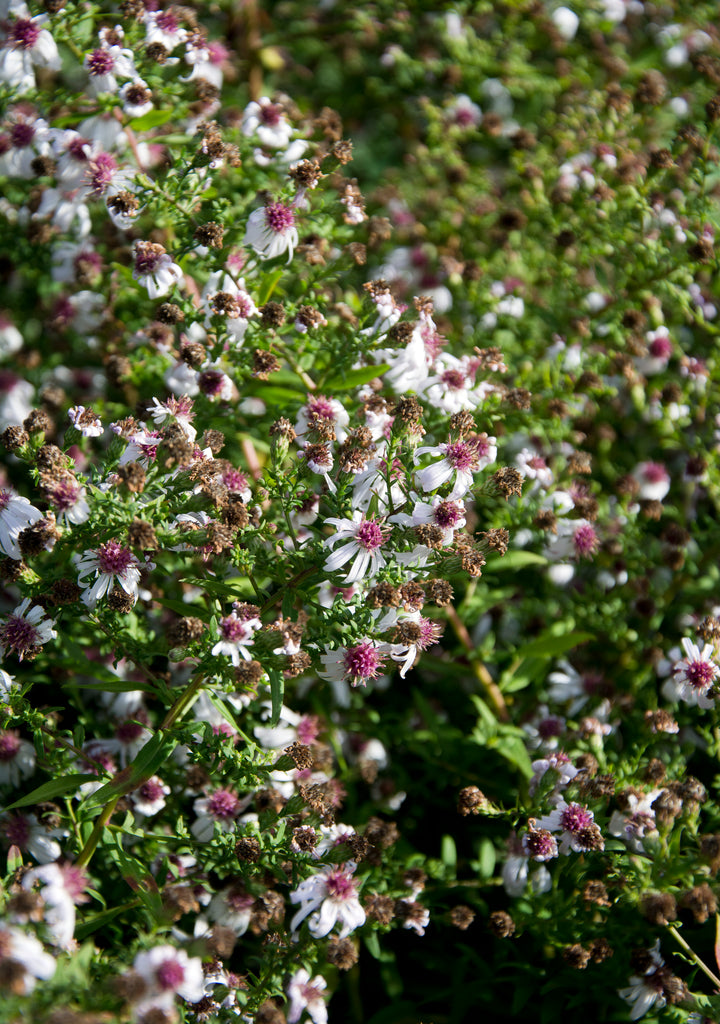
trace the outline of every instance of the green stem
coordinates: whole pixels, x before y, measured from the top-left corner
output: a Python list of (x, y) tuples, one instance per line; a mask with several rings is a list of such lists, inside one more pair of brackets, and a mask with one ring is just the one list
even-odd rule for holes
[(103, 832), (114, 812), (120, 796), (116, 796), (109, 801), (104, 807), (97, 819), (90, 835), (79, 855), (76, 864), (79, 867), (85, 867), (89, 862), (97, 846)]
[(673, 924), (667, 924), (668, 929), (678, 943), (689, 956), (692, 961), (697, 965), (713, 983), (720, 992), (720, 980), (704, 963), (692, 949), (678, 931)]

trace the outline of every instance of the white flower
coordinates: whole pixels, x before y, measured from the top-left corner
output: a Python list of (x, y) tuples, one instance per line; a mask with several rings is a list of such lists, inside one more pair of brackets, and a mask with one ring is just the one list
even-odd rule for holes
[(308, 970), (301, 968), (293, 976), (288, 985), (287, 992), (290, 1003), (287, 1019), (289, 1024), (296, 1024), (305, 1009), (315, 1024), (327, 1024), (327, 1008), (323, 995), (327, 984), (324, 978), (318, 975), (311, 980)]
[(86, 901), (88, 897), (84, 894), (87, 886), (87, 878), (83, 870), (71, 864), (61, 865), (50, 863), (30, 870), (23, 876), (22, 885), (25, 890), (33, 890), (37, 882), (41, 883), (39, 894), (44, 903), (43, 918), (55, 945), (65, 949), (74, 948), (75, 903)]
[(321, 437), (326, 436), (325, 431), (332, 429), (338, 443), (342, 443), (347, 437), (347, 428), (349, 421), (349, 415), (340, 402), (336, 399), (328, 399), (321, 395), (316, 395), (309, 398), (307, 403), (299, 409), (294, 429), (297, 436), (297, 443), (303, 448), (308, 442), (308, 434), (321, 428)]
[(81, 405), (68, 409), (68, 417), (72, 425), (86, 437), (97, 437), (103, 434), (104, 428), (101, 420), (96, 416), (92, 410)]
[(22, 555), (18, 543), (18, 537), (25, 528), (43, 518), (42, 513), (29, 503), (27, 498), (19, 496), (12, 490), (8, 488), (0, 488), (0, 550), (6, 555), (15, 560), (22, 560)]
[[(110, 540), (100, 545), (98, 549), (85, 551), (78, 562), (78, 582), (83, 591), (82, 600), (89, 607), (93, 608), (99, 599), (105, 596), (116, 583), (130, 596), (137, 600), (140, 575), (140, 563), (128, 548), (121, 546), (117, 540)], [(88, 583), (85, 579), (94, 572), (93, 583)]]
[(292, 257), (293, 251), (299, 240), (298, 231), (295, 225), (295, 215), (292, 208), (280, 202), (273, 202), (252, 212), (248, 220), (243, 244), (251, 246), (262, 259), (271, 259), (288, 252), (288, 263)]
[(571, 851), (580, 852), (604, 849), (604, 843), (598, 827), (595, 823), (593, 813), (583, 806), (576, 803), (567, 804), (563, 798), (559, 798), (555, 808), (550, 814), (537, 819), (535, 828), (555, 832), (562, 832), (559, 848), (559, 852), (566, 855)]
[(14, 652), (21, 662), (27, 656), (31, 660), (36, 656), (41, 646), (57, 636), (53, 620), (45, 617), (45, 611), (41, 606), (35, 605), (31, 607), (31, 598), (26, 598), (13, 612), (0, 622), (0, 650), (4, 656), (9, 652)]
[(655, 501), (663, 501), (670, 488), (670, 476), (664, 465), (649, 461), (640, 463), (633, 471), (632, 475), (638, 483), (639, 487), (637, 496), (640, 500)]
[(416, 472), (415, 477), (417, 484), (426, 492), (434, 491), (454, 479), (454, 485), (448, 497), (450, 501), (463, 497), (473, 485), (475, 473), (480, 471), (496, 461), (497, 453), (496, 438), (484, 434), (455, 442), (441, 443), (438, 447), (426, 446), (418, 448), (415, 453), (415, 462), (425, 453), (441, 459)]
[[(344, 580), (345, 584), (353, 584), (362, 579), (373, 576), (386, 565), (386, 561), (380, 549), (384, 542), (383, 529), (374, 519), (366, 519), (361, 511), (357, 510), (353, 513), (352, 519), (329, 518), (324, 522), (337, 528), (336, 533), (325, 542), (326, 547), (335, 548), (324, 563), (324, 569), (329, 572), (335, 572), (352, 559), (353, 563)], [(338, 542), (343, 542), (337, 547)]]
[(15, 731), (0, 730), (0, 785), (9, 785), (16, 788), (23, 779), (27, 778), (35, 772), (35, 754), (33, 745), (26, 741), (21, 739)]
[(625, 839), (631, 849), (637, 853), (645, 852), (642, 840), (648, 833), (656, 832), (656, 821), (652, 805), (663, 790), (655, 789), (639, 797), (630, 791), (626, 796), (627, 806), (626, 812), (614, 811), (608, 824), (608, 830), (610, 834)]
[(166, 295), (174, 286), (182, 283), (184, 279), (183, 271), (169, 256), (162, 245), (144, 241), (134, 242), (133, 257), (134, 261), (133, 278), (145, 285), (150, 299), (154, 299)]
[(226, 788), (218, 788), (209, 797), (199, 798), (194, 803), (194, 810), (198, 817), (191, 827), (191, 831), (199, 842), (209, 842), (213, 837), (215, 824), (218, 824), (223, 832), (235, 831), (238, 816), (247, 806), (252, 798), (252, 794), (241, 801), (233, 790)]
[(86, 55), (83, 62), (89, 76), (89, 88), (92, 95), (99, 95), (105, 93), (115, 93), (118, 89), (117, 76), (128, 79), (133, 79), (136, 75), (132, 50), (122, 48), (117, 45), (99, 47)]
[(289, 145), (293, 132), (292, 126), (287, 121), (280, 105), (272, 103), (268, 97), (261, 97), (258, 102), (252, 101), (244, 111), (241, 128), (246, 136), (256, 136), (262, 146), (273, 149), (284, 149)]
[(185, 42), (188, 36), (187, 30), (178, 25), (177, 16), (171, 7), (166, 10), (156, 11), (145, 11), (142, 16), (146, 31), (146, 46), (159, 42), (169, 53), (179, 45)]
[(630, 1004), (631, 1008), (630, 1016), (631, 1020), (637, 1020), (643, 1016), (655, 1005), (659, 1008), (665, 1007), (666, 1003), (662, 983), (658, 984), (661, 979), (655, 976), (660, 969), (664, 967), (664, 961), (659, 953), (660, 941), (657, 940), (654, 947), (647, 951), (651, 960), (650, 964), (643, 976), (633, 975), (629, 980), (629, 986), (619, 990), (620, 997)]
[(252, 615), (248, 617), (234, 610), (230, 615), (221, 619), (219, 625), (221, 639), (212, 649), (212, 655), (224, 654), (230, 657), (234, 666), (239, 666), (241, 656), (246, 662), (253, 659), (248, 649), (253, 643), (253, 635), (262, 625), (261, 621), (256, 617)]
[(579, 26), (580, 20), (577, 14), (567, 7), (558, 7), (552, 14), (552, 20), (560, 35), (566, 40), (573, 40)]
[(690, 705), (697, 705), (704, 710), (714, 706), (714, 701), (708, 694), (716, 679), (720, 674), (720, 670), (713, 660), (714, 650), (712, 644), (705, 644), (702, 650), (687, 638), (683, 638), (681, 642), (686, 657), (675, 665), (673, 679), (678, 697)]
[(135, 813), (147, 817), (153, 816), (165, 807), (166, 803), (165, 797), (170, 794), (171, 788), (167, 785), (157, 776), (153, 776), (131, 793), (130, 797)]
[(56, 839), (63, 838), (68, 834), (65, 830), (47, 828), (40, 823), (35, 815), (18, 812), (2, 815), (2, 830), (4, 842), (11, 846), (16, 846), (22, 851), (27, 851), (39, 864), (47, 864), (60, 858), (62, 850)]
[(35, 88), (34, 66), (58, 70), (61, 66), (61, 61), (55, 41), (51, 33), (43, 27), (49, 19), (45, 13), (31, 18), (20, 15), (2, 26), (5, 35), (0, 52), (0, 81), (7, 83), (19, 96)]
[(3, 959), (21, 965), (24, 973), (19, 977), (13, 976), (13, 984), (18, 986), (14, 990), (17, 994), (28, 995), (35, 989), (36, 979), (46, 980), (52, 977), (55, 971), (56, 963), (54, 958), (44, 951), (42, 944), (33, 935), (27, 934), (20, 929), (0, 923), (0, 947)]
[(157, 398), (152, 398), (153, 406), (150, 410), (150, 414), (157, 425), (161, 425), (167, 420), (178, 424), (190, 442), (194, 442), (198, 433), (192, 425), (191, 421), (194, 415), (193, 410), (193, 400), (187, 395), (183, 395), (178, 399), (172, 396), (164, 402), (160, 402)]
[(309, 926), (310, 933), (316, 938), (325, 937), (338, 923), (342, 926), (338, 936), (342, 938), (365, 923), (366, 916), (357, 896), (357, 887), (352, 877), (356, 867), (353, 861), (344, 865), (323, 867), (320, 872), (301, 882), (297, 889), (290, 894), (290, 901), (301, 905), (291, 922), (291, 930), (295, 933), (304, 919), (310, 915)]
[(249, 894), (241, 884), (235, 884), (222, 889), (213, 896), (207, 908), (207, 916), (211, 921), (232, 929), (238, 937), (244, 935), (251, 922), (255, 897)]
[(184, 950), (179, 950), (169, 945), (161, 945), (136, 955), (133, 965), (134, 969), (145, 981), (149, 987), (151, 998), (169, 993), (176, 994), (191, 1003), (199, 1002), (203, 998), (204, 988), (202, 961), (197, 957), (190, 958)]
[(476, 409), (494, 389), (493, 385), (487, 382), (475, 383), (476, 365), (466, 356), (459, 359), (448, 353), (443, 353), (437, 357), (432, 368), (434, 373), (418, 386), (418, 393), (424, 397), (433, 408), (438, 408), (449, 414)]

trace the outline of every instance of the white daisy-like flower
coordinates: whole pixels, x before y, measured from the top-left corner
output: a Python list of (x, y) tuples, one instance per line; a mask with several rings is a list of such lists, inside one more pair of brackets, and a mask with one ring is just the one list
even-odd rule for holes
[(669, 473), (663, 464), (650, 461), (639, 463), (632, 474), (639, 486), (637, 497), (641, 500), (654, 501), (662, 501), (669, 491), (671, 482)]
[(31, 598), (26, 598), (14, 611), (0, 622), (0, 651), (4, 657), (7, 653), (14, 653), (21, 662), (25, 658), (33, 659), (44, 644), (57, 637), (57, 633), (54, 627), (54, 621), (46, 617), (45, 611), (41, 606), (35, 605), (31, 607)]
[(647, 951), (649, 959), (649, 965), (643, 975), (634, 975), (630, 977), (628, 986), (619, 990), (618, 995), (631, 1006), (630, 1019), (637, 1020), (644, 1016), (654, 1005), (659, 1009), (666, 1005), (662, 980), (658, 974), (664, 967), (664, 961), (660, 955), (660, 940), (658, 939), (652, 949)]
[(420, 385), (418, 391), (429, 403), (431, 407), (440, 409), (451, 415), (464, 410), (472, 410), (478, 408), (489, 394), (494, 390), (494, 386), (488, 382), (475, 383), (475, 375), (477, 368), (477, 361), (473, 362), (466, 356), (458, 358), (448, 353), (442, 353), (436, 359), (432, 368), (433, 373)]
[(349, 415), (341, 403), (336, 399), (328, 399), (321, 395), (315, 395), (310, 397), (305, 405), (300, 408), (294, 428), (297, 436), (297, 443), (303, 448), (308, 442), (308, 435), (314, 431), (319, 431), (320, 437), (327, 437), (327, 433), (332, 430), (338, 443), (342, 443), (347, 437), (347, 427), (349, 423)]
[(176, 285), (180, 285), (184, 279), (183, 271), (178, 264), (174, 263), (162, 245), (145, 241), (136, 241), (134, 245), (133, 256), (134, 263), (133, 278), (146, 286), (150, 300), (164, 296)]
[(210, 921), (232, 929), (238, 937), (244, 935), (250, 924), (256, 898), (248, 893), (241, 884), (235, 884), (222, 889), (213, 896), (207, 908), (207, 916)]
[(611, 835), (624, 839), (635, 853), (644, 853), (645, 849), (642, 841), (645, 836), (656, 831), (656, 820), (652, 805), (663, 790), (655, 789), (639, 796), (631, 792), (626, 795), (627, 807), (625, 811), (614, 811), (608, 824), (608, 830)]
[(11, 488), (0, 488), (0, 550), (9, 557), (15, 560), (22, 560), (22, 555), (18, 543), (18, 537), (23, 530), (43, 518), (43, 514), (30, 503), (28, 499), (17, 494)]
[(134, 812), (145, 817), (152, 817), (166, 806), (166, 798), (171, 792), (171, 788), (163, 782), (159, 776), (153, 776), (130, 794), (130, 799), (133, 805)]
[(243, 244), (251, 246), (262, 259), (272, 259), (288, 251), (288, 263), (292, 258), (294, 249), (298, 243), (299, 237), (295, 221), (295, 215), (292, 208), (280, 202), (273, 202), (252, 212), (248, 220)]
[(126, 83), (119, 89), (119, 97), (122, 102), (124, 113), (130, 118), (139, 118), (150, 112), (153, 108), (152, 93), (146, 82), (140, 78), (136, 78)]
[(323, 670), (317, 673), (320, 677), (332, 683), (350, 682), (353, 687), (366, 685), (367, 681), (378, 677), (386, 660), (385, 653), (389, 648), (385, 643), (381, 645), (370, 639), (366, 639), (350, 647), (341, 647), (334, 650), (327, 649), (320, 659), (323, 665)]
[(191, 827), (192, 833), (199, 842), (208, 842), (212, 840), (216, 823), (223, 832), (235, 831), (238, 816), (250, 802), (252, 795), (241, 801), (236, 792), (228, 788), (219, 788), (208, 797), (203, 797), (195, 800), (193, 808), (198, 817)]
[(58, 828), (54, 829), (48, 828), (41, 824), (36, 816), (19, 811), (2, 815), (0, 819), (4, 842), (10, 846), (17, 846), (21, 851), (29, 853), (39, 864), (47, 864), (55, 861), (62, 856), (62, 849), (57, 839), (67, 837), (67, 831)]
[(365, 923), (366, 915), (358, 899), (357, 886), (352, 876), (357, 865), (352, 861), (342, 865), (324, 867), (318, 873), (303, 881), (290, 896), (291, 903), (300, 903), (300, 908), (291, 920), (291, 931), (296, 932), (303, 921), (310, 915), (309, 929), (314, 938), (320, 938), (330, 933), (336, 925), (340, 924), (339, 938), (343, 938)]
[(558, 852), (567, 855), (572, 851), (581, 852), (604, 849), (604, 841), (598, 827), (595, 823), (593, 813), (582, 805), (575, 803), (568, 804), (563, 798), (559, 798), (554, 811), (536, 820), (536, 828), (562, 833)]
[(135, 958), (133, 965), (135, 971), (148, 985), (150, 997), (170, 994), (179, 996), (191, 1003), (199, 1002), (204, 996), (204, 979), (201, 959), (197, 957), (190, 958), (184, 950), (179, 950), (170, 945), (161, 945), (140, 953)]
[(96, 96), (105, 93), (114, 93), (118, 91), (118, 78), (131, 79), (136, 77), (133, 54), (132, 50), (115, 45), (99, 47), (85, 56), (83, 63), (89, 75), (89, 87), (91, 94)]
[(455, 530), (464, 528), (466, 522), (465, 515), (465, 507), (462, 501), (452, 501), (436, 495), (429, 501), (423, 501), (416, 498), (412, 513), (399, 513), (393, 516), (389, 517), (389, 521), (407, 527), (429, 526), (435, 527), (441, 531), (442, 539), (442, 546), (450, 546), (453, 542)]
[[(117, 584), (130, 596), (137, 600), (140, 577), (140, 563), (128, 548), (123, 546), (116, 540), (112, 539), (100, 545), (98, 549), (84, 551), (78, 562), (78, 582), (83, 591), (82, 600), (89, 607), (93, 608), (99, 599), (103, 597)], [(94, 573), (94, 576), (89, 583), (86, 578)]]
[(0, 730), (0, 785), (8, 785), (12, 787), (17, 787), (23, 779), (30, 777), (35, 772), (35, 754), (33, 745), (26, 741), (21, 739), (15, 730)]
[(34, 67), (47, 68), (53, 70), (60, 70), (61, 62), (57, 46), (51, 32), (43, 27), (49, 20), (48, 15), (44, 14), (26, 18), (27, 9), (23, 3), (23, 9), (19, 16), (3, 25), (3, 38), (0, 50), (0, 81), (7, 83), (19, 96), (36, 87)]
[(373, 519), (366, 519), (361, 511), (356, 510), (350, 520), (331, 517), (325, 520), (326, 524), (336, 527), (336, 533), (324, 542), (326, 547), (334, 548), (324, 563), (324, 569), (329, 572), (335, 572), (352, 559), (352, 566), (343, 581), (347, 584), (354, 584), (360, 580), (376, 575), (379, 570), (385, 567), (386, 561), (380, 549), (386, 539), (383, 527)]
[(179, 425), (190, 442), (194, 442), (198, 433), (192, 425), (191, 421), (194, 415), (192, 397), (183, 394), (180, 398), (171, 397), (162, 403), (155, 396), (152, 400), (154, 406), (149, 410), (152, 418), (157, 425), (161, 425), (166, 421), (174, 422)]
[(241, 127), (243, 134), (249, 137), (254, 136), (258, 139), (262, 146), (271, 149), (287, 149), (294, 130), (287, 120), (280, 105), (272, 103), (268, 97), (262, 97), (257, 101), (250, 102), (244, 111)]
[(310, 980), (309, 972), (301, 967), (291, 978), (287, 988), (287, 993), (290, 1003), (287, 1018), (288, 1024), (296, 1024), (302, 1015), (303, 1011), (307, 1012), (314, 1024), (327, 1024), (328, 1017), (324, 994), (327, 984), (324, 978), (319, 975)]
[(453, 501), (464, 496), (473, 486), (475, 474), (495, 462), (497, 455), (496, 439), (484, 433), (475, 437), (441, 444), (437, 446), (424, 446), (417, 449), (414, 456), (416, 462), (426, 453), (440, 460), (416, 472), (415, 479), (420, 488), (426, 492), (434, 491), (451, 481), (455, 481), (447, 500)]
[(180, 26), (176, 15), (172, 8), (166, 10), (142, 12), (142, 20), (145, 24), (146, 36), (146, 47), (154, 43), (159, 43), (170, 53), (178, 46), (182, 44), (187, 40), (188, 34), (187, 30)]
[(205, 325), (209, 330), (212, 326), (212, 319), (219, 316), (223, 318), (225, 329), (235, 342), (241, 344), (251, 318), (258, 315), (258, 310), (252, 298), (245, 288), (244, 280), (240, 279), (236, 282), (229, 274), (219, 271), (210, 275), (202, 294), (202, 301), (206, 312)]
[(0, 923), (0, 947), (4, 960), (10, 961), (21, 966), (23, 970), (21, 976), (12, 975), (15, 994), (28, 995), (34, 990), (37, 979), (46, 980), (53, 976), (56, 966), (55, 959), (45, 951), (39, 940), (32, 935), (26, 933), (19, 928)]
[(673, 679), (678, 697), (687, 703), (693, 705), (697, 704), (701, 709), (708, 709), (714, 706), (714, 700), (708, 694), (720, 673), (720, 669), (713, 660), (714, 650), (712, 644), (705, 644), (702, 650), (687, 638), (683, 638), (681, 644), (686, 657), (675, 665)]
[(262, 625), (261, 620), (253, 614), (246, 614), (241, 607), (240, 611), (235, 610), (228, 616), (221, 619), (218, 627), (221, 638), (217, 644), (212, 648), (212, 655), (224, 654), (230, 657), (234, 666), (239, 666), (241, 658), (246, 661), (252, 660), (252, 656), (248, 648), (253, 645), (253, 637), (255, 633)]

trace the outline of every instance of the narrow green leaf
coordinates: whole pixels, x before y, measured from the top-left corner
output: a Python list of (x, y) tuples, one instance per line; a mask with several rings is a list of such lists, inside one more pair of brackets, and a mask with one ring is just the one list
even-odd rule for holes
[(441, 860), (448, 868), (455, 869), (457, 864), (457, 851), (455, 841), (451, 835), (446, 834), (442, 836), (441, 845)]
[(157, 127), (165, 123), (172, 118), (175, 112), (173, 109), (154, 109), (143, 115), (134, 119), (130, 123), (130, 128), (134, 131), (142, 132), (152, 128)]
[(78, 788), (81, 784), (91, 781), (97, 781), (97, 776), (93, 774), (81, 773), (76, 773), (53, 779), (37, 788), (30, 793), (9, 805), (4, 807), (4, 812), (15, 808), (32, 805), (44, 801), (66, 794)]
[(88, 797), (83, 803), (84, 808), (91, 807), (106, 803), (113, 798), (131, 792), (154, 774), (157, 769), (167, 760), (177, 744), (177, 738), (173, 735), (158, 731), (141, 749), (133, 762), (116, 777)]
[(270, 727), (273, 728), (278, 724), (282, 708), (284, 695), (284, 678), (281, 672), (274, 669), (268, 669), (268, 674), (270, 678), (271, 690), (272, 713)]
[(323, 384), (323, 388), (334, 391), (341, 390), (348, 390), (363, 385), (376, 378), (380, 377), (390, 369), (390, 364), (380, 364), (372, 367), (364, 367), (348, 371), (347, 373), (334, 376)]
[(564, 653), (592, 639), (593, 635), (587, 632), (575, 631), (559, 636), (548, 635), (542, 636), (531, 642), (520, 650), (518, 654), (521, 658), (526, 659), (534, 657), (554, 657)]
[(497, 572), (522, 569), (531, 566), (539, 566), (548, 564), (548, 559), (534, 552), (519, 550), (511, 550), (504, 556), (493, 557), (488, 560), (483, 572)]

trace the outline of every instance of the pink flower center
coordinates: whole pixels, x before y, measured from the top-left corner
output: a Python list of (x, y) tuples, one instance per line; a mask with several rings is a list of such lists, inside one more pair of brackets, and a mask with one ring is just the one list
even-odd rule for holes
[(450, 389), (459, 390), (465, 387), (466, 381), (465, 375), (462, 371), (450, 369), (444, 372), (441, 376), (441, 381)]
[(334, 901), (339, 902), (344, 902), (356, 896), (356, 889), (355, 884), (351, 876), (340, 868), (329, 871), (326, 880), (326, 886), (328, 897)]
[(540, 721), (537, 727), (539, 736), (543, 739), (549, 739), (558, 736), (563, 732), (563, 725), (562, 720), (556, 717), (550, 717)]
[(596, 551), (599, 544), (597, 535), (593, 527), (589, 524), (585, 524), (576, 529), (573, 539), (574, 546), (578, 557), (584, 557), (588, 558)]
[(238, 811), (239, 805), (239, 800), (237, 796), (233, 791), (226, 789), (219, 789), (208, 799), (208, 813), (216, 819), (225, 820), (235, 817)]
[(437, 642), (441, 633), (442, 629), (440, 625), (425, 617), (421, 616), (418, 624), (420, 628), (420, 636), (417, 642), (417, 647), (424, 650), (433, 645)]
[(278, 104), (266, 104), (261, 107), (260, 116), (261, 121), (266, 125), (270, 127), (274, 127), (278, 125), (282, 118), (282, 109)]
[(221, 371), (213, 370), (205, 370), (198, 376), (198, 384), (202, 392), (209, 397), (217, 396), (221, 394), (224, 386), (224, 375)]
[(4, 490), (0, 490), (0, 512), (6, 509), (13, 495), (10, 491)]
[(21, 742), (19, 738), (15, 733), (9, 732), (0, 732), (0, 763), (7, 763), (15, 759), (20, 748)]
[(115, 735), (118, 740), (124, 744), (129, 744), (134, 742), (141, 738), (144, 732), (144, 727), (140, 722), (129, 720), (122, 723), (116, 728)]
[(584, 807), (575, 803), (568, 805), (562, 813), (561, 822), (564, 831), (572, 833), (578, 832), (592, 824), (594, 820), (593, 814)]
[(248, 485), (246, 476), (241, 472), (232, 468), (223, 474), (222, 479), (223, 484), (227, 487), (229, 491), (236, 492), (241, 492), (247, 489)]
[(662, 464), (649, 462), (644, 465), (642, 472), (643, 479), (649, 483), (654, 483), (665, 482), (667, 479), (667, 472), (665, 468)]
[(55, 485), (52, 489), (52, 500), (59, 512), (65, 512), (74, 506), (78, 500), (81, 492), (80, 486), (74, 480), (62, 480)]
[(457, 503), (450, 501), (442, 501), (435, 507), (433, 515), (436, 525), (442, 529), (453, 529), (462, 518), (462, 513)]
[(162, 246), (157, 245), (150, 243), (139, 242), (136, 247), (134, 260), (136, 272), (141, 275), (145, 276), (149, 276), (157, 272), (166, 254)]
[(113, 56), (108, 49), (102, 48), (98, 48), (91, 53), (87, 60), (87, 67), (90, 74), (94, 76), (99, 76), (108, 74), (112, 72), (115, 65), (115, 61)]
[(667, 359), (672, 353), (672, 344), (668, 336), (662, 336), (652, 341), (649, 347), (650, 353), (653, 357)]
[(18, 149), (25, 148), (31, 145), (35, 136), (35, 129), (29, 122), (18, 122), (12, 126), (10, 133), (11, 141), (13, 146)]
[(690, 685), (698, 691), (702, 691), (708, 688), (712, 683), (717, 673), (715, 666), (710, 662), (702, 660), (696, 660), (688, 663), (685, 669), (685, 676)]
[(448, 443), (445, 447), (445, 456), (447, 460), (454, 468), (460, 472), (469, 472), (477, 466), (477, 447), (469, 444), (463, 441)]
[(117, 540), (111, 540), (101, 545), (97, 552), (98, 565), (101, 573), (105, 575), (113, 575), (124, 576), (136, 560), (129, 549), (120, 545)]
[(71, 141), (67, 149), (68, 155), (80, 162), (86, 162), (88, 158), (87, 148), (89, 140), (79, 137)]
[(535, 470), (547, 469), (547, 464), (544, 458), (540, 456), (534, 456), (527, 461), (527, 466)]
[(373, 520), (366, 520), (361, 523), (356, 532), (355, 537), (357, 544), (369, 551), (374, 551), (381, 547), (383, 541), (383, 537), (381, 527)]
[(172, 11), (165, 11), (158, 14), (156, 21), (157, 26), (162, 30), (168, 33), (174, 33), (178, 27), (178, 22)]
[(248, 629), (245, 623), (234, 614), (221, 620), (220, 627), (220, 631), (224, 639), (234, 643), (239, 643), (247, 640), (248, 636)]
[(385, 659), (370, 642), (366, 641), (346, 650), (343, 659), (346, 675), (354, 679), (367, 679), (376, 677)]
[(265, 209), (265, 218), (267, 226), (274, 232), (278, 234), (282, 234), (294, 226), (295, 220), (293, 211), (282, 203), (277, 202), (268, 205)]
[(185, 973), (181, 964), (176, 960), (165, 960), (157, 968), (155, 973), (159, 987), (164, 990), (177, 990), (184, 980)]
[(9, 35), (13, 45), (19, 48), (28, 50), (33, 48), (37, 43), (41, 30), (39, 26), (30, 19), (20, 18), (13, 25)]
[(140, 798), (146, 802), (153, 803), (164, 797), (164, 788), (161, 782), (155, 779), (150, 779), (141, 786), (138, 791)]
[(21, 849), (25, 849), (30, 838), (31, 833), (29, 820), (23, 815), (17, 814), (11, 816), (5, 820), (2, 829), (6, 842), (10, 845), (16, 845)]
[(461, 107), (456, 110), (454, 115), (456, 124), (462, 127), (469, 127), (475, 123), (475, 117), (472, 111), (466, 107)]
[(305, 745), (310, 745), (316, 740), (320, 730), (319, 722), (316, 716), (306, 715), (301, 718), (297, 728), (298, 741)]
[(5, 623), (0, 629), (0, 637), (4, 646), (16, 652), (20, 660), (38, 644), (39, 636), (37, 629), (23, 617), (18, 615), (10, 615)]
[(101, 153), (96, 155), (90, 163), (90, 185), (92, 196), (97, 197), (101, 195), (112, 181), (117, 168), (117, 164), (115, 159), (112, 155), (105, 153)]
[(325, 419), (331, 421), (335, 420), (335, 413), (331, 402), (323, 396), (318, 396), (307, 403), (307, 411), (308, 417)]

